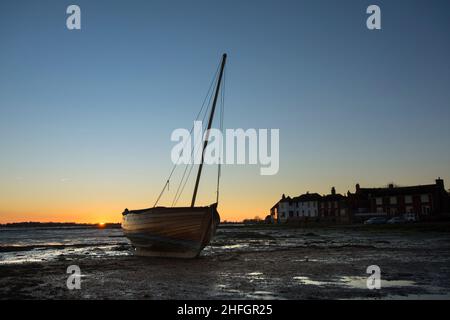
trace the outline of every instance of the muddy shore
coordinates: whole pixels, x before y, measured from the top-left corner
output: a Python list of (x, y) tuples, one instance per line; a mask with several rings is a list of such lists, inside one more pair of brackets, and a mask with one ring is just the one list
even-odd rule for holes
[[(405, 299), (422, 299), (427, 298), (450, 299), (450, 235), (446, 232), (390, 232), (347, 230), (277, 230), (269, 232), (264, 229), (250, 228), (220, 231), (212, 247), (199, 258), (191, 260), (144, 258), (127, 255), (112, 257), (100, 257), (87, 254), (65, 254), (52, 261), (0, 265), (0, 299)], [(377, 264), (381, 269), (382, 289), (369, 291), (366, 286), (366, 267)], [(69, 290), (66, 285), (68, 275), (66, 271), (67, 267), (74, 264), (79, 266), (82, 272), (81, 290)], [(283, 246), (283, 239), (290, 239), (297, 236), (302, 241), (290, 246)], [(236, 238), (251, 245), (245, 251), (236, 242)], [(121, 244), (116, 250), (129, 251), (131, 247)], [(267, 245), (251, 247), (252, 242), (262, 243)], [(228, 251), (218, 250), (225, 246), (232, 246)], [(272, 242), (279, 245), (268, 245)]]

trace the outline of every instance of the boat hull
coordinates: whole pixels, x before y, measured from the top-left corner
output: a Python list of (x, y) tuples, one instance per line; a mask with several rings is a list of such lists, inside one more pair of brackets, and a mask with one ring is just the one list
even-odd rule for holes
[(216, 209), (216, 204), (204, 207), (187, 207), (167, 208), (161, 207), (139, 210), (125, 211), (123, 215), (122, 228), (125, 235), (131, 242), (135, 249), (135, 254), (141, 256), (164, 257), (189, 258), (193, 258), (198, 256), (203, 248), (208, 244), (214, 235), (218, 224), (220, 223), (220, 217)]

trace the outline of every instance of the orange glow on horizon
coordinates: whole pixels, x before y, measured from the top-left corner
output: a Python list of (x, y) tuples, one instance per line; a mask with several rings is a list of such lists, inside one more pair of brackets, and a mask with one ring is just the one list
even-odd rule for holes
[[(48, 209), (42, 208), (38, 210), (34, 210), (24, 205), (14, 209), (0, 209), (0, 224), (18, 222), (63, 222), (86, 223), (98, 224), (100, 228), (107, 223), (120, 223), (122, 218), (122, 213), (125, 208), (123, 205), (99, 206), (85, 204), (87, 205), (81, 205), (77, 208), (73, 207), (65, 208), (59, 205)], [(230, 204), (223, 202), (219, 202), (218, 210), (221, 217), (221, 221), (237, 222), (257, 216), (263, 219), (268, 213), (270, 208), (273, 204), (272, 201), (265, 204), (263, 202), (255, 201), (259, 205), (257, 206), (251, 203), (238, 203)], [(130, 205), (128, 209), (139, 209), (149, 207), (148, 204), (137, 203), (136, 205)], [(207, 205), (202, 203), (201, 205)]]

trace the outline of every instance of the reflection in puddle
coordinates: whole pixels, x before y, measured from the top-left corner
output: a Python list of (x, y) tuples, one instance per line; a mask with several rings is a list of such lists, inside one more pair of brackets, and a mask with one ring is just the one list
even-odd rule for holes
[(310, 277), (302, 276), (297, 276), (293, 277), (293, 279), (301, 283), (301, 284), (318, 286), (327, 285), (330, 283), (320, 281), (316, 281), (309, 278)]
[(250, 283), (254, 282), (255, 281), (265, 280), (265, 278), (262, 272), (250, 272), (252, 273), (247, 273), (246, 272), (245, 277), (248, 278)]
[(246, 293), (246, 298), (252, 299), (265, 300), (270, 300), (279, 299), (273, 292), (267, 291), (255, 291), (255, 292), (247, 294)]
[(224, 245), (220, 247), (224, 250), (229, 249), (241, 249), (249, 246), (246, 244), (232, 244), (230, 245)]
[(250, 272), (252, 273), (247, 273), (247, 276), (251, 276), (251, 277), (255, 276), (259, 276), (264, 274), (260, 272)]
[(324, 259), (320, 259), (322, 260), (316, 259), (311, 259), (307, 257), (303, 259), (295, 259), (292, 261), (297, 262), (325, 262), (328, 260)]
[[(341, 286), (359, 289), (367, 289), (367, 277), (351, 277), (349, 276), (341, 277), (334, 281), (321, 281), (313, 280), (306, 276), (294, 276), (293, 279), (304, 285), (323, 286)], [(381, 288), (402, 287), (410, 287), (416, 285), (414, 281), (402, 280), (385, 280), (381, 279)]]
[[(347, 276), (346, 277), (342, 277), (338, 280), (346, 286), (354, 288), (363, 289), (367, 289), (367, 278), (365, 277), (351, 277)], [(414, 281), (402, 280), (387, 280), (381, 279), (381, 288), (400, 287), (408, 287), (415, 286), (415, 282)]]
[(131, 251), (127, 250), (120, 250), (120, 245), (104, 245), (102, 246), (88, 246), (80, 248), (59, 248), (55, 249), (51, 248), (35, 248), (27, 251), (23, 251), (19, 253), (15, 252), (4, 252), (0, 257), (0, 265), (5, 264), (13, 264), (48, 261), (57, 259), (70, 260), (74, 260), (70, 257), (77, 256), (105, 257), (122, 256), (131, 255)]

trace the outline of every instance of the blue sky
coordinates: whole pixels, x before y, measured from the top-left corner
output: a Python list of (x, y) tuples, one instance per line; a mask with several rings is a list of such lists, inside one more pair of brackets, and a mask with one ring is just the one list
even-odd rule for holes
[[(280, 128), (280, 173), (271, 177), (261, 177), (257, 166), (226, 166), (224, 170), (223, 201), (229, 217), (262, 215), (282, 193), (296, 195), (308, 190), (326, 194), (333, 184), (342, 193), (353, 189), (356, 182), (367, 185), (431, 183), (438, 176), (450, 181), (450, 104), (450, 26), (448, 1), (133, 1), (8, 1), (0, 2), (0, 211), (33, 217), (33, 212), (50, 208), (51, 199), (58, 197), (62, 203), (51, 212), (59, 212), (67, 206), (82, 203), (82, 210), (93, 215), (100, 211), (108, 217), (125, 206), (147, 206), (153, 203), (170, 169), (171, 132), (176, 128), (190, 128), (223, 52), (228, 52), (225, 128)], [(82, 13), (82, 31), (66, 30), (66, 7), (71, 4), (80, 5)], [(366, 8), (371, 4), (380, 5), (382, 13), (382, 31), (371, 31), (366, 28)], [(201, 187), (205, 203), (214, 198), (212, 176)], [(102, 211), (100, 203), (115, 203)]]

